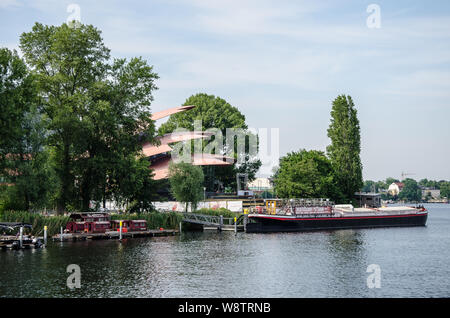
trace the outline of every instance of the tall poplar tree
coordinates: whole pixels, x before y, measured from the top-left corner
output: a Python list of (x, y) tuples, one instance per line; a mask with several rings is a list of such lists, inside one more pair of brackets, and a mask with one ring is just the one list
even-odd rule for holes
[(360, 157), (360, 127), (356, 109), (351, 96), (340, 95), (333, 101), (331, 113), (331, 122), (328, 131), (328, 136), (331, 140), (331, 144), (327, 148), (327, 152), (333, 166), (336, 181), (340, 191), (343, 195), (344, 202), (348, 203), (354, 197), (354, 193), (359, 191), (363, 187), (362, 170), (362, 165)]

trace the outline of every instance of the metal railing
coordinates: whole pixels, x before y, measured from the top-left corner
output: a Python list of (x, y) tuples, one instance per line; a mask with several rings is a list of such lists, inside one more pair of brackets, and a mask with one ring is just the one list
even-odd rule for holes
[[(225, 218), (221, 216), (216, 216), (200, 214), (190, 213), (183, 213), (183, 222), (185, 222), (204, 225), (208, 226), (235, 225), (234, 218)], [(237, 216), (236, 224), (242, 224), (244, 216), (242, 215), (238, 217)]]

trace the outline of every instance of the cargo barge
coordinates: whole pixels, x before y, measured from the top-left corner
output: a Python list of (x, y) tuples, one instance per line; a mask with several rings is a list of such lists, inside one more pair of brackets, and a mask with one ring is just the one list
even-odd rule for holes
[(244, 230), (248, 233), (281, 232), (294, 232), (324, 230), (368, 228), (387, 227), (396, 227), (425, 226), (428, 214), (427, 210), (422, 206), (415, 207), (401, 206), (391, 207), (359, 208), (355, 208), (351, 205), (333, 205), (332, 202), (325, 200), (316, 201), (300, 200), (288, 200), (278, 208), (276, 207), (277, 201), (268, 201), (267, 207), (261, 207), (252, 210), (248, 217), (248, 221)]

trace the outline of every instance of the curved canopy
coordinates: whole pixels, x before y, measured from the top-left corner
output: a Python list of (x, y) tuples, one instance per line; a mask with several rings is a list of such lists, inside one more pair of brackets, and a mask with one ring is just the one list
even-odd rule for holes
[(165, 110), (159, 112), (153, 113), (151, 119), (153, 120), (157, 120), (171, 115), (176, 113), (181, 112), (194, 108), (196, 106), (190, 105), (188, 106), (184, 106), (172, 108)]
[(146, 157), (148, 157), (163, 153), (172, 151), (172, 149), (169, 145), (165, 144), (162, 144), (158, 146), (153, 145), (149, 143), (144, 145), (143, 146), (143, 152)]
[(199, 131), (188, 131), (184, 132), (176, 132), (157, 137), (156, 139), (159, 140), (160, 144), (159, 146), (148, 143), (143, 145), (143, 152), (146, 157), (148, 157), (163, 153), (172, 151), (172, 148), (167, 144), (183, 141), (191, 140), (195, 139), (206, 138), (212, 135), (212, 133), (210, 133)]
[[(205, 165), (214, 165), (216, 166), (231, 165), (234, 163), (234, 159), (232, 158), (219, 155), (207, 154), (197, 154), (192, 156), (192, 162), (191, 160), (192, 165), (202, 166)], [(167, 179), (169, 175), (169, 164), (172, 159), (169, 155), (152, 163), (150, 168), (153, 170), (154, 174), (153, 179), (156, 180)]]

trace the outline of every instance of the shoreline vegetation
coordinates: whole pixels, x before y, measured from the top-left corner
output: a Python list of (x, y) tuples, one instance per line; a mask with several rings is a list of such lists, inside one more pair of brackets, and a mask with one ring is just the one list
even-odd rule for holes
[[(172, 212), (156, 212), (151, 202), (167, 200), (174, 197), (177, 201), (194, 206), (208, 193), (229, 193), (239, 188), (237, 173), (246, 175), (250, 183), (263, 163), (250, 150), (250, 145), (239, 153), (233, 152), (233, 159), (245, 159), (243, 163), (224, 166), (195, 166), (188, 163), (170, 164), (168, 180), (154, 180), (150, 157), (145, 157), (141, 147), (146, 143), (157, 143), (157, 137), (174, 132), (176, 128), (195, 129), (194, 121), (201, 119), (202, 130), (213, 129), (221, 131), (226, 145), (224, 132), (229, 128), (238, 128), (249, 133), (245, 117), (238, 108), (217, 96), (199, 93), (188, 98), (183, 105), (196, 105), (190, 112), (173, 114), (157, 129), (152, 118), (151, 107), (158, 77), (150, 62), (141, 58), (119, 59), (113, 58), (102, 37), (102, 32), (94, 26), (80, 24), (76, 28), (64, 23), (58, 26), (35, 23), (31, 30), (20, 35), (20, 53), (0, 47), (0, 107), (0, 221), (31, 223), (38, 236), (46, 224), (52, 233), (58, 231), (70, 212), (96, 210), (112, 201), (124, 207), (126, 214), (112, 215), (112, 219), (129, 218), (147, 220), (149, 228), (178, 228), (183, 214)], [(362, 173), (360, 125), (355, 104), (351, 96), (343, 94), (336, 97), (331, 103), (330, 122), (327, 132), (330, 142), (325, 151), (301, 149), (295, 150), (280, 158), (272, 174), (274, 197), (289, 199), (300, 198), (327, 198), (336, 203), (357, 203), (354, 194), (362, 189), (386, 190), (395, 179), (389, 178), (384, 182), (363, 181)], [(408, 178), (402, 181), (403, 190), (395, 197), (386, 196), (381, 199), (421, 202), (422, 197), (421, 187), (440, 187), (441, 196), (450, 192), (450, 182), (434, 183), (425, 179), (418, 182)], [(201, 209), (198, 213), (233, 217), (239, 215), (230, 211)], [(201, 151), (216, 146), (220, 153), (227, 148), (217, 146), (215, 138), (203, 141)], [(57, 212), (55, 216), (23, 211), (45, 211), (50, 210)], [(432, 200), (432, 192), (426, 197)]]
[[(48, 235), (51, 236), (58, 234), (61, 227), (66, 228), (66, 224), (69, 220), (69, 215), (47, 215), (37, 212), (15, 211), (0, 211), (0, 222), (19, 222), (33, 225), (30, 234), (37, 236), (42, 236), (44, 227), (47, 226)], [(153, 212), (138, 213), (111, 214), (111, 220), (121, 220), (125, 219), (136, 220), (146, 220), (149, 229), (159, 229), (159, 228), (179, 230), (179, 225), (183, 218), (182, 213), (170, 211), (171, 212), (167, 212), (151, 211)], [(230, 218), (241, 215), (224, 208), (221, 208), (216, 210), (210, 209), (201, 209), (194, 212), (207, 215), (219, 216), (221, 215), (225, 218)]]

